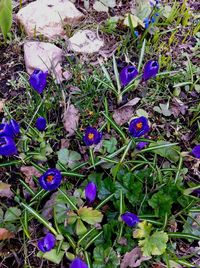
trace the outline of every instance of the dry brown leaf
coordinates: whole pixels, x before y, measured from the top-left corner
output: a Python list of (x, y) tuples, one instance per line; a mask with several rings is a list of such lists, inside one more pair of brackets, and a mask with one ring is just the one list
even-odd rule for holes
[(176, 117), (177, 119), (180, 114), (185, 115), (188, 109), (188, 106), (184, 104), (181, 100), (175, 97), (174, 97), (172, 101), (172, 105), (170, 111), (171, 109), (173, 116), (174, 114), (175, 119)]
[(142, 252), (140, 248), (139, 247), (135, 247), (134, 249), (129, 252), (126, 253), (124, 257), (120, 266), (120, 268), (135, 267), (139, 267), (142, 262), (148, 260), (152, 258), (150, 257), (148, 257), (142, 256)]
[(0, 99), (0, 113), (3, 113), (3, 108), (6, 100), (4, 99)]
[(0, 197), (7, 197), (9, 198), (13, 196), (13, 194), (11, 190), (10, 189), (11, 185), (6, 183), (3, 183), (1, 180), (0, 182)]
[(9, 231), (5, 228), (0, 228), (0, 241), (3, 240), (9, 239), (14, 237), (14, 233), (13, 233)]
[(20, 170), (23, 174), (25, 177), (25, 182), (34, 190), (38, 189), (37, 188), (35, 185), (34, 181), (33, 180), (33, 176), (40, 177), (42, 175), (35, 167), (31, 166), (22, 166), (20, 169)]
[(134, 99), (130, 101), (118, 109), (114, 111), (113, 116), (113, 118), (117, 124), (121, 126), (122, 125), (128, 122), (131, 118), (133, 114), (133, 106), (137, 104), (140, 100), (140, 98), (134, 98)]
[(68, 132), (67, 136), (69, 137), (74, 135), (75, 131), (77, 130), (79, 118), (80, 116), (78, 109), (77, 110), (73, 104), (70, 104), (67, 108), (63, 115), (63, 122), (65, 130)]

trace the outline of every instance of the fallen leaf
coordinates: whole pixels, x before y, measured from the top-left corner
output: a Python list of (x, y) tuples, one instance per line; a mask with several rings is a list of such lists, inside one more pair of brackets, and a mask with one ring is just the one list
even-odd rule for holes
[(73, 136), (76, 130), (77, 130), (79, 118), (80, 116), (78, 109), (77, 110), (73, 104), (70, 104), (67, 108), (63, 115), (63, 122), (65, 130), (68, 132), (67, 137)]
[(23, 174), (25, 177), (25, 182), (34, 190), (38, 189), (37, 188), (33, 180), (33, 176), (40, 177), (42, 175), (35, 167), (31, 166), (22, 166), (20, 169), (20, 170)]
[(126, 253), (124, 257), (120, 266), (120, 268), (135, 267), (139, 267), (143, 261), (145, 261), (151, 259), (151, 257), (146, 257), (142, 256), (142, 252), (140, 248), (139, 247), (135, 247), (134, 249), (129, 252)]
[(0, 241), (3, 240), (9, 239), (14, 237), (14, 234), (6, 229), (7, 228), (0, 228)]
[(0, 113), (3, 113), (3, 108), (6, 100), (4, 99), (0, 99)]
[(117, 124), (121, 126), (122, 125), (128, 122), (131, 118), (133, 114), (133, 106), (137, 104), (140, 100), (140, 98), (134, 98), (134, 99), (130, 101), (118, 109), (114, 111), (113, 116), (113, 118)]
[(1, 180), (0, 182), (0, 197), (7, 197), (9, 198), (13, 196), (13, 194), (11, 190), (10, 189), (11, 185), (6, 183), (3, 183)]
[(184, 104), (181, 100), (175, 97), (174, 97), (172, 101), (171, 111), (175, 118), (179, 118), (177, 117), (181, 114), (180, 113), (183, 115), (185, 115), (187, 111), (188, 107), (188, 106)]
[(95, 4), (94, 2), (93, 7), (96, 11), (101, 12), (108, 12), (108, 6), (105, 5), (99, 1), (95, 1)]
[(62, 75), (66, 81), (70, 80), (72, 77), (72, 73), (69, 71), (67, 70), (63, 72)]
[(56, 192), (52, 194), (50, 198), (45, 204), (42, 210), (42, 215), (45, 219), (50, 220), (53, 216), (53, 209), (56, 203), (55, 199), (58, 193), (59, 192)]

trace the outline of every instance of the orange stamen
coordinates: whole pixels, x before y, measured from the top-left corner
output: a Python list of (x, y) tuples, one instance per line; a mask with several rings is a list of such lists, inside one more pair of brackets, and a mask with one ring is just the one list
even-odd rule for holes
[(52, 182), (52, 181), (54, 177), (53, 175), (49, 175), (48, 177), (47, 175), (46, 181), (48, 182)]
[(89, 133), (88, 135), (88, 139), (91, 140), (94, 138), (94, 134), (93, 133)]
[(140, 122), (136, 124), (136, 128), (139, 129), (141, 129), (143, 127), (143, 123), (141, 122)]

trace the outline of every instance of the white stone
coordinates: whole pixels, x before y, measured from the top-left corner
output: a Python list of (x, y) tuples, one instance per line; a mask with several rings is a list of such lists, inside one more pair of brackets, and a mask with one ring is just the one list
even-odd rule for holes
[(24, 56), (27, 73), (32, 74), (35, 69), (38, 68), (45, 72), (46, 70), (54, 76), (59, 84), (63, 80), (62, 73), (61, 63), (62, 61), (62, 49), (61, 49), (54, 45), (50, 43), (41, 42), (33, 41), (29, 41), (31, 42), (26, 42), (24, 45)]
[(18, 21), (23, 27), (28, 36), (33, 37), (36, 35), (42, 35), (50, 39), (54, 39), (58, 37), (62, 37), (66, 35), (64, 28), (65, 25), (73, 25), (78, 23), (82, 19), (84, 15), (75, 7), (75, 5), (68, 0), (37, 0), (20, 9), (16, 16)]
[(97, 34), (94, 32), (90, 30), (80, 30), (71, 37), (68, 41), (68, 49), (78, 53), (84, 53), (89, 54), (98, 52), (100, 49), (100, 48), (104, 46), (104, 41), (98, 38)]

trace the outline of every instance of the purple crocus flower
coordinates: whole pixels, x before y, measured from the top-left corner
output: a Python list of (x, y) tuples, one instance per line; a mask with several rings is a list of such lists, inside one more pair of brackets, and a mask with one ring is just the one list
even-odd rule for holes
[(122, 86), (126, 86), (128, 84), (138, 75), (138, 73), (137, 69), (133, 66), (129, 66), (125, 67), (121, 70), (120, 75), (119, 75)]
[(130, 227), (132, 227), (136, 225), (140, 220), (137, 215), (134, 214), (130, 212), (125, 212), (125, 213), (121, 215), (122, 220)]
[(17, 136), (20, 132), (20, 126), (18, 122), (16, 120), (12, 119), (11, 118), (9, 125), (13, 134), (13, 136)]
[(87, 200), (91, 203), (93, 203), (96, 197), (97, 189), (97, 187), (95, 183), (93, 182), (89, 182), (85, 188), (85, 196)]
[(12, 138), (13, 137), (7, 136), (1, 136), (0, 139), (0, 155), (5, 156), (9, 156), (13, 155), (17, 153), (17, 149), (14, 141)]
[(75, 258), (72, 263), (71, 262), (70, 268), (88, 268), (88, 265), (83, 261), (79, 258)]
[(0, 137), (3, 136), (8, 136), (12, 137), (13, 135), (12, 129), (11, 129), (10, 125), (6, 123), (2, 123), (1, 125), (0, 123)]
[(191, 153), (195, 156), (193, 157), (200, 159), (200, 144), (198, 145), (196, 145), (193, 149)]
[(151, 78), (155, 77), (157, 75), (159, 68), (159, 63), (156, 61), (151, 60), (147, 62), (144, 67), (142, 81), (146, 81), (150, 79)]
[(46, 85), (47, 76), (47, 72), (43, 72), (43, 71), (39, 69), (35, 69), (33, 73), (31, 75), (29, 79), (29, 82), (33, 89), (37, 91), (39, 94), (43, 94), (42, 93)]
[(39, 178), (39, 183), (42, 188), (49, 191), (54, 190), (58, 188), (61, 182), (62, 178), (62, 176), (59, 170), (55, 169), (49, 169), (40, 177)]
[(87, 146), (90, 146), (94, 144), (96, 145), (97, 144), (101, 141), (102, 137), (102, 132), (100, 132), (95, 128), (88, 126), (85, 131), (85, 134), (83, 138), (84, 141)]
[(142, 141), (138, 143), (137, 142), (136, 148), (137, 150), (141, 150), (145, 148), (149, 143), (149, 142)]
[(44, 131), (46, 127), (46, 119), (43, 117), (38, 117), (36, 121), (36, 128), (40, 131)]
[(149, 125), (148, 124), (148, 119), (146, 117), (142, 116), (141, 117), (133, 119), (130, 123), (129, 127), (129, 131), (131, 135), (131, 136), (136, 137), (140, 137), (148, 133), (150, 129)]
[(54, 235), (50, 233), (47, 233), (45, 237), (39, 240), (38, 241), (38, 247), (43, 253), (44, 251), (44, 253), (49, 251), (54, 248), (54, 247), (56, 243), (56, 239)]

